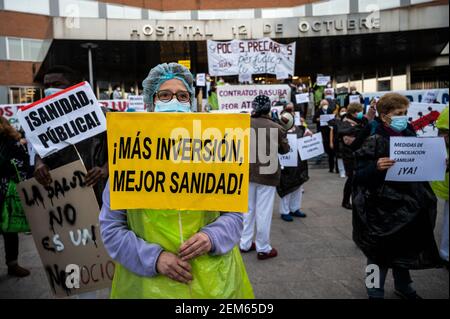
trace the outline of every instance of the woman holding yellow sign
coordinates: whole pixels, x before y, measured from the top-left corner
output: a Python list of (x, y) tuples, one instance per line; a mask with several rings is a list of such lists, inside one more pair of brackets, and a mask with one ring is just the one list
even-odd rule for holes
[[(205, 211), (189, 211), (142, 209), (136, 210), (111, 210), (110, 204), (109, 182), (103, 193), (103, 205), (100, 216), (101, 233), (105, 247), (112, 258), (117, 262), (112, 287), (111, 298), (254, 298), (253, 291), (237, 246), (242, 232), (242, 213), (224, 213)], [(193, 102), (194, 91), (192, 75), (188, 69), (176, 63), (158, 65), (152, 69), (147, 78), (143, 81), (144, 99), (150, 112), (190, 112)]]

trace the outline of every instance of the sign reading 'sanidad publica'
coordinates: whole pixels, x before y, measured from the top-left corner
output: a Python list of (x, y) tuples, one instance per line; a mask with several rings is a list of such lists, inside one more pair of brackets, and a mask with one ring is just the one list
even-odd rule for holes
[(87, 82), (83, 82), (31, 104), (23, 107), (19, 110), (17, 115), (20, 123), (26, 134), (27, 138), (35, 150), (41, 157), (45, 157), (66, 147), (77, 143), (92, 136), (96, 135), (106, 130), (106, 119), (96, 98), (90, 86)]
[(115, 113), (111, 112), (107, 114), (108, 130), (108, 150), (111, 209), (162, 209), (246, 212), (248, 207), (250, 115), (245, 114), (165, 113)]
[(252, 109), (252, 101), (259, 95), (264, 95), (269, 97), (273, 107), (282, 95), (287, 101), (290, 101), (291, 93), (291, 88), (287, 85), (281, 84), (279, 85), (235, 85), (217, 86), (217, 96), (220, 111), (238, 112), (245, 111), (250, 112)]
[(221, 76), (245, 74), (294, 74), (295, 66), (296, 43), (284, 44), (277, 43), (269, 38), (264, 38), (257, 40), (234, 40), (223, 42), (208, 40), (207, 45), (209, 74), (213, 76)]

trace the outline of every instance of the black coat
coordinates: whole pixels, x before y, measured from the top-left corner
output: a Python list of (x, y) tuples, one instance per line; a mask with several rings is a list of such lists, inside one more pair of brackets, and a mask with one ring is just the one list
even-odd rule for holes
[[(277, 192), (280, 197), (283, 197), (292, 192), (296, 190), (304, 183), (309, 180), (308, 169), (308, 165), (307, 161), (301, 161), (299, 154), (297, 152), (298, 159), (298, 163), (297, 167), (284, 167), (281, 171), (280, 183), (277, 187)], [(306, 129), (302, 126), (296, 126), (293, 133), (297, 133), (297, 138), (303, 137)]]
[[(389, 157), (389, 142), (390, 134), (381, 124), (377, 129), (375, 134), (366, 139), (361, 148), (355, 152), (356, 166), (353, 188), (353, 240), (364, 253), (369, 258), (378, 264), (390, 267), (394, 266), (410, 269), (424, 269), (439, 266), (440, 259), (433, 232), (437, 210), (437, 200), (428, 182), (403, 182), (385, 181), (386, 171), (379, 171), (376, 167), (377, 160), (382, 157)], [(413, 131), (406, 130), (404, 136), (414, 136)]]

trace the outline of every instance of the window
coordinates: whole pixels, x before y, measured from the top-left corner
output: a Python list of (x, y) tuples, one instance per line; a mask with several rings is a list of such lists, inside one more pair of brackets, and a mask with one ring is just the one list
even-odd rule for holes
[(22, 48), (21, 39), (13, 38), (7, 38), (7, 42), (8, 48), (7, 50), (8, 54), (7, 58), (9, 59), (16, 60), (22, 60)]
[(33, 87), (10, 87), (9, 90), (9, 102), (12, 104), (20, 104), (31, 103), (40, 99), (43, 98), (43, 93), (41, 88)]
[(10, 60), (35, 61), (39, 61), (39, 54), (43, 45), (43, 40), (26, 39), (18, 38), (7, 38), (7, 59)]
[(390, 91), (391, 89), (391, 80), (380, 80), (382, 81), (378, 81), (378, 85), (377, 90), (378, 92), (383, 91)]
[(24, 55), (23, 59), (26, 60), (34, 61), (38, 60), (40, 50), (42, 45), (42, 41), (26, 39), (24, 39), (23, 42), (23, 49)]
[(19, 1), (15, 0), (4, 0), (4, 9), (6, 10), (23, 12), (30, 13), (45, 15), (49, 15), (50, 13), (49, 4), (49, 0), (23, 0)]

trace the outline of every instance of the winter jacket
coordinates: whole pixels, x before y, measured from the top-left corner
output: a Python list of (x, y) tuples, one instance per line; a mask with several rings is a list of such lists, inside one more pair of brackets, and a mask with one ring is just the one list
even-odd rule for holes
[[(302, 161), (298, 153), (297, 152), (298, 161), (298, 165), (295, 167), (283, 167), (281, 170), (281, 174), (280, 183), (277, 187), (277, 192), (280, 197), (283, 197), (292, 192), (296, 190), (304, 183), (309, 180), (308, 171), (308, 165), (307, 161)], [(301, 126), (295, 126), (293, 131), (288, 133), (292, 134), (296, 134), (298, 138), (303, 138), (305, 131), (305, 127)]]
[[(251, 141), (257, 142), (256, 143), (255, 147), (251, 146), (250, 182), (256, 183), (269, 186), (277, 186), (280, 180), (281, 172), (278, 156), (278, 154), (286, 154), (290, 149), (286, 136), (286, 131), (278, 124), (272, 120), (269, 115), (262, 115), (259, 117), (252, 117), (251, 120), (252, 136), (253, 134)], [(259, 156), (259, 151), (270, 158), (267, 163), (262, 163), (261, 160), (266, 160)], [(270, 130), (274, 130), (277, 134), (277, 139), (271, 139)], [(265, 152), (258, 150), (260, 146), (265, 146)], [(270, 149), (275, 150), (272, 155), (270, 153)], [(276, 165), (274, 170), (272, 165)], [(265, 169), (270, 172), (264, 172)], [(259, 135), (264, 134), (264, 136)]]
[[(436, 218), (437, 200), (428, 182), (403, 182), (385, 181), (386, 171), (377, 171), (377, 159), (384, 157), (389, 157), (389, 145), (392, 132), (380, 124), (376, 130), (375, 134), (366, 139), (361, 148), (355, 152), (356, 168), (353, 183), (353, 240), (366, 256), (378, 264), (390, 267), (394, 266), (409, 269), (422, 269), (435, 267), (439, 265), (440, 259), (433, 233)], [(410, 126), (402, 135), (407, 136), (416, 136)]]

